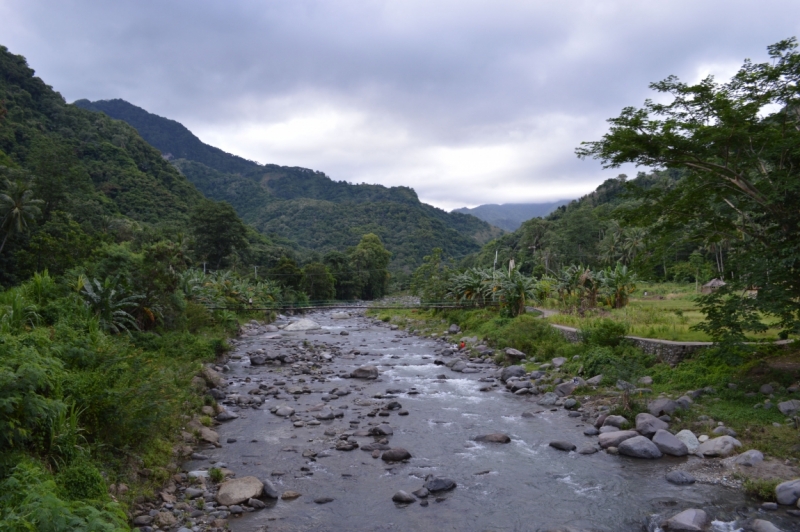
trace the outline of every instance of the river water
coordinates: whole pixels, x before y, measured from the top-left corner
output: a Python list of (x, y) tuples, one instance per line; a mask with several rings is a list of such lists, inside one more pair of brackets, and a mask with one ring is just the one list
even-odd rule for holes
[[(499, 386), (489, 391), (478, 391), (498, 369), (491, 363), (477, 373), (461, 374), (434, 363), (446, 345), (440, 340), (416, 337), (359, 315), (343, 320), (322, 312), (308, 315), (324, 327), (318, 331), (269, 333), (242, 337), (230, 362), (228, 394), (245, 393), (258, 387), (305, 385), (312, 393), (269, 397), (260, 408), (228, 406), (241, 417), (217, 427), (223, 447), (210, 451), (212, 461), (222, 462), (239, 477), (250, 475), (271, 479), (279, 491), (293, 490), (303, 494), (296, 501), (274, 501), (266, 508), (229, 521), (235, 532), (274, 531), (412, 531), (443, 530), (466, 531), (538, 531), (562, 527), (609, 532), (655, 530), (653, 523), (687, 508), (702, 508), (718, 521), (714, 530), (736, 530), (726, 523), (736, 519), (738, 509), (757, 506), (756, 502), (729, 488), (711, 485), (675, 486), (664, 480), (665, 471), (687, 459), (638, 460), (599, 452), (590, 456), (550, 449), (549, 441), (566, 439), (580, 447), (597, 439), (582, 435), (587, 424), (561, 408), (554, 411), (537, 405), (535, 396), (515, 396)], [(407, 449), (413, 457), (406, 463), (388, 464), (359, 449), (344, 452), (333, 448), (342, 433), (362, 430), (387, 422), (394, 430), (388, 444)], [(252, 366), (247, 355), (261, 349), (266, 353), (314, 353), (333, 357), (322, 369), (333, 373), (325, 375), (292, 375), (291, 364)], [(404, 506), (391, 502), (394, 492), (418, 490), (430, 474), (454, 479), (458, 488), (428, 499), (427, 507), (417, 503)], [(333, 390), (350, 392), (327, 403), (341, 417), (317, 423), (309, 410)], [(377, 380), (346, 379), (338, 375), (365, 364), (376, 364), (382, 373)], [(477, 444), (473, 437), (494, 432), (508, 433), (512, 440), (510, 444)], [(295, 428), (293, 420), (277, 416), (268, 409), (283, 404), (292, 406), (304, 426)], [(393, 400), (409, 413), (401, 417), (396, 409), (387, 417), (366, 415)], [(354, 437), (361, 445), (373, 443), (376, 437)], [(321, 497), (334, 499), (324, 505), (313, 502)], [(189, 467), (208, 467), (207, 463), (189, 463)], [(316, 457), (303, 456), (304, 451), (317, 453)]]

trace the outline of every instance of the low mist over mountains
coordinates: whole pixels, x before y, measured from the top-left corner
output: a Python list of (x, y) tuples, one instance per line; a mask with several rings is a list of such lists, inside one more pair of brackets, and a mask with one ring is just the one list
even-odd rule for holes
[(487, 204), (472, 208), (465, 207), (453, 210), (454, 213), (470, 214), (492, 225), (511, 232), (516, 231), (523, 222), (532, 218), (546, 216), (560, 206), (568, 204), (570, 200), (560, 200), (555, 202), (543, 203), (495, 204)]
[(229, 201), (243, 220), (265, 235), (296, 242), (305, 253), (339, 250), (356, 245), (363, 234), (376, 233), (392, 253), (391, 269), (409, 272), (421, 263), (423, 257), (439, 246), (447, 256), (462, 257), (479, 250), (481, 245), (503, 234), (501, 230), (473, 216), (461, 213), (451, 213), (420, 202), (414, 190), (408, 187), (389, 187), (334, 181), (321, 172), (299, 167), (261, 165), (205, 144), (180, 123), (150, 113), (123, 100), (118, 99), (98, 101), (77, 100), (75, 106), (102, 113), (132, 125), (145, 140), (157, 149), (209, 199)]

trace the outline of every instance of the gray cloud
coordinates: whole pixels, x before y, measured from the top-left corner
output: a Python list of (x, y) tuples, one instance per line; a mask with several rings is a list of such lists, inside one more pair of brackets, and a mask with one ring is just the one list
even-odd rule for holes
[(766, 45), (798, 33), (800, 8), (793, 0), (741, 1), (602, 2), (400, 1), (295, 0), (291, 2), (145, 1), (96, 2), (0, 0), (0, 19), (6, 21), (0, 42), (28, 59), (32, 67), (69, 100), (122, 97), (155, 113), (181, 121), (207, 142), (257, 161), (317, 168), (336, 179), (413, 186), (423, 200), (448, 208), (483, 203), (546, 200), (581, 195), (617, 172), (601, 170), (596, 162), (576, 160), (572, 152), (579, 141), (597, 139), (605, 130), (605, 120), (627, 105), (638, 105), (650, 95), (647, 84), (674, 73), (690, 81), (710, 73), (728, 75), (747, 57), (763, 61)]

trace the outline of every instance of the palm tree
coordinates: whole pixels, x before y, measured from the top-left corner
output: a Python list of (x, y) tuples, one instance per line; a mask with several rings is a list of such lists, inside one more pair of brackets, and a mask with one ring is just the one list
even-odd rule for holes
[(43, 204), (42, 200), (32, 198), (33, 192), (28, 183), (21, 180), (13, 181), (5, 178), (5, 191), (0, 194), (0, 227), (5, 234), (0, 247), (1, 253), (11, 233), (21, 233), (27, 231), (29, 224), (42, 212), (37, 205)]

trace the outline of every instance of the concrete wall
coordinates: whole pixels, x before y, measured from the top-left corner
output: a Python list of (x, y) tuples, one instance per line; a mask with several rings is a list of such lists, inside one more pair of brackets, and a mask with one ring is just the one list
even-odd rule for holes
[[(671, 365), (675, 365), (691, 354), (703, 348), (713, 345), (713, 342), (678, 342), (666, 340), (645, 338), (630, 336), (625, 337), (646, 353), (654, 355), (660, 360)], [(561, 325), (551, 324), (551, 326), (555, 328), (569, 341), (575, 343), (580, 341), (580, 335), (578, 329)]]

